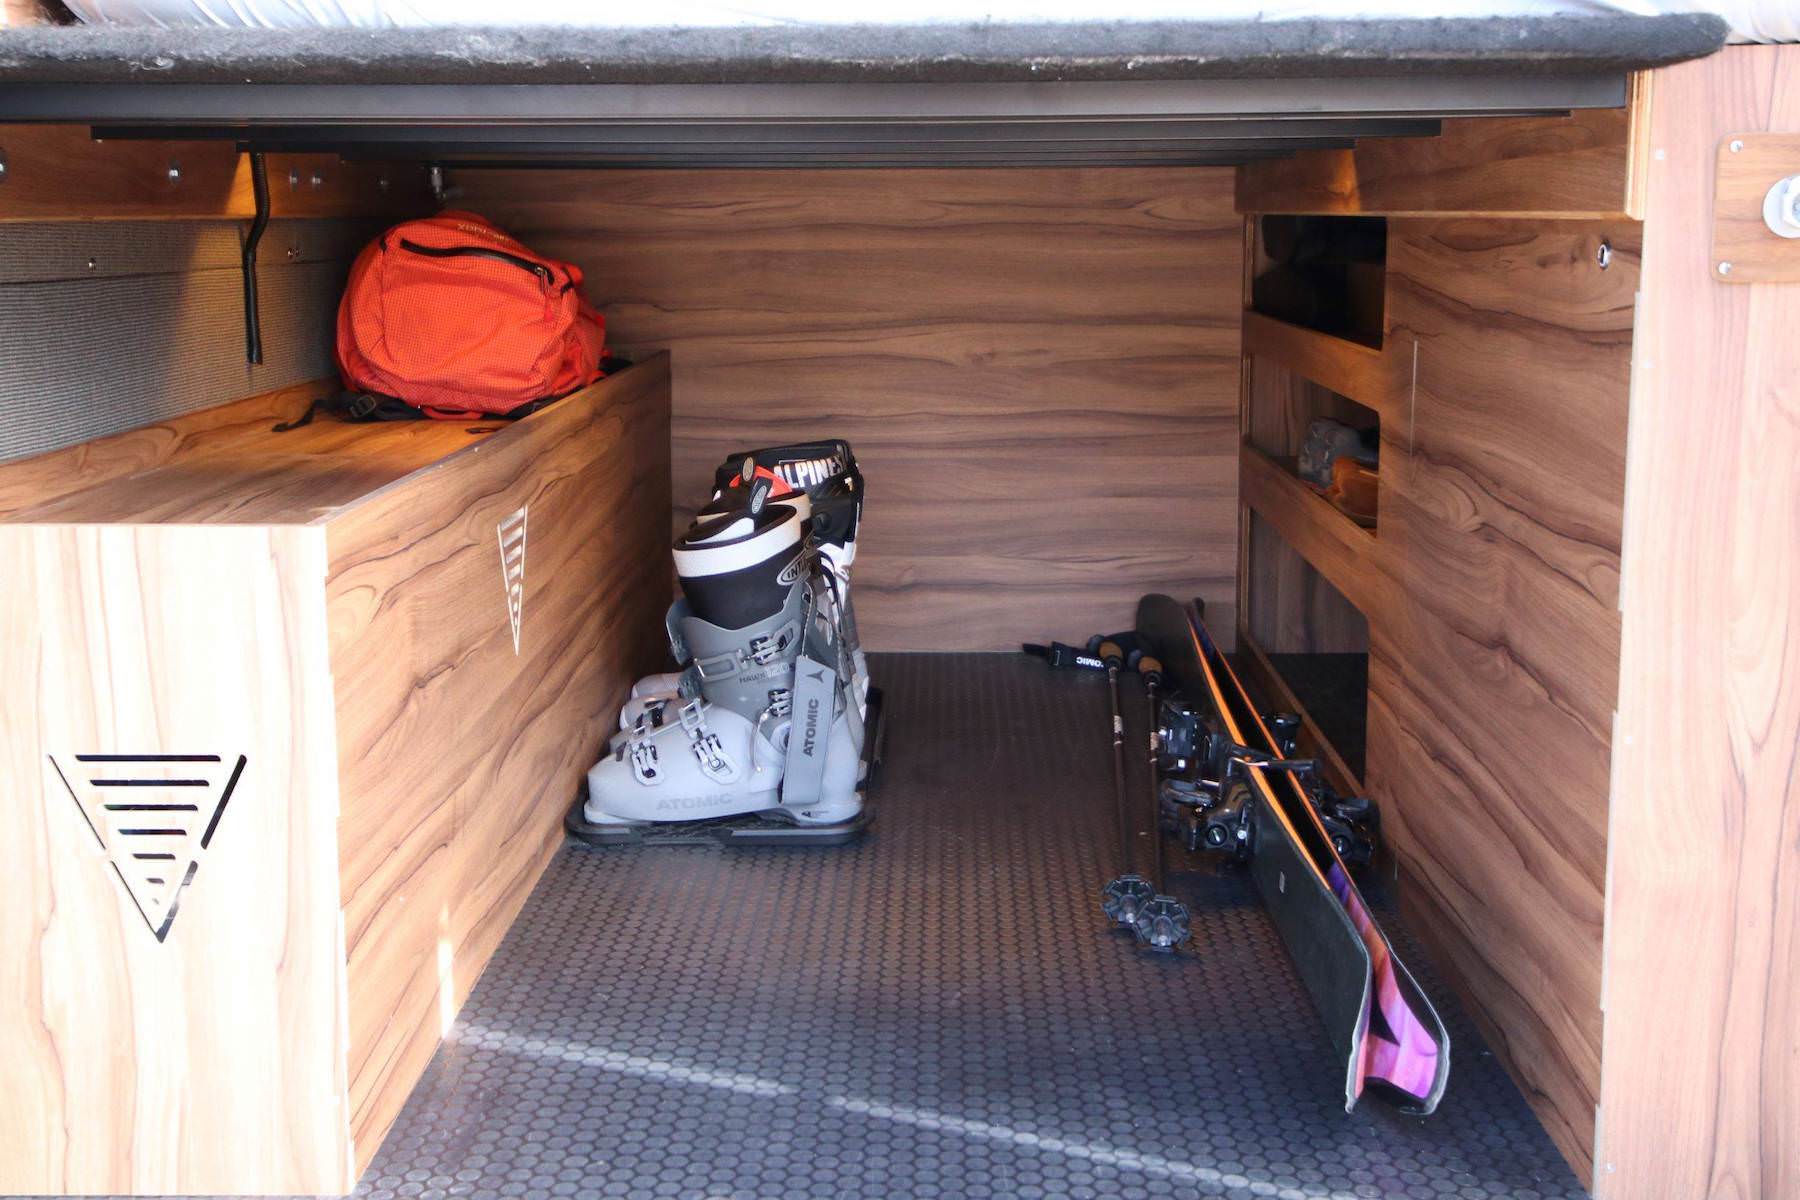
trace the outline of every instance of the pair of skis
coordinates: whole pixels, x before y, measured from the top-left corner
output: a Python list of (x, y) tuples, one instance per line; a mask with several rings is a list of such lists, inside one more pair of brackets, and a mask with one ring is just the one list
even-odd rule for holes
[(1293, 769), (1267, 761), (1283, 759), (1279, 743), (1203, 623), (1199, 609), (1163, 595), (1147, 595), (1139, 603), (1136, 633), (1160, 660), (1167, 679), (1192, 705), (1209, 704), (1223, 734), (1235, 746), (1259, 752), (1239, 759), (1236, 765), (1251, 790), (1249, 872), (1344, 1062), (1346, 1110), (1352, 1109), (1372, 1083), (1397, 1099), (1402, 1111), (1425, 1116), (1435, 1110), (1447, 1083), (1450, 1045), (1441, 1020), (1378, 926)]

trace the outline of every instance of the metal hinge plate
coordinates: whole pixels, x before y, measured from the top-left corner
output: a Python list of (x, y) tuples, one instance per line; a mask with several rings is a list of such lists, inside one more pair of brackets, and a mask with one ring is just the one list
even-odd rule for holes
[(1711, 261), (1713, 278), (1722, 283), (1800, 282), (1800, 133), (1751, 133), (1730, 134), (1720, 141), (1717, 152)]

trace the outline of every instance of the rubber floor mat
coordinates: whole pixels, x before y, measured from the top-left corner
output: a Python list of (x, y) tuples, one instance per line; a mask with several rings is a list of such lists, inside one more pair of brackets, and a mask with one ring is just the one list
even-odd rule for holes
[[(862, 843), (833, 849), (564, 848), (535, 891), (365, 1177), (358, 1194), (373, 1198), (467, 1196), (682, 1198), (1274, 1197), (1301, 1200), (1372, 1197), (1543, 1198), (1585, 1194), (1523, 1101), (1391, 913), (1383, 918), (1449, 1025), (1455, 1050), (1448, 1094), (1433, 1118), (1405, 1118), (1373, 1098), (1344, 1114), (1341, 1074), (1313, 1008), (1244, 875), (1174, 859), (1171, 886), (1194, 907), (1194, 942), (1177, 958), (1151, 955), (1106, 926), (1097, 901), (1116, 859), (1105, 679), (1050, 672), (1023, 655), (876, 655), (872, 671), (889, 696), (889, 730), (877, 821)], [(1131, 748), (1145, 744), (1142, 690), (1123, 683)], [(1143, 764), (1128, 779), (1148, 815)]]

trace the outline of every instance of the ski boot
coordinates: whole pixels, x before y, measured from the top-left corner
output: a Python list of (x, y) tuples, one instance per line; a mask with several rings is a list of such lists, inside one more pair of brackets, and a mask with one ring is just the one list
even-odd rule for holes
[[(723, 514), (744, 501), (745, 489), (761, 478), (771, 483), (770, 502), (791, 504), (801, 511), (813, 544), (829, 574), (843, 637), (849, 649), (858, 708), (866, 716), (870, 681), (850, 602), (850, 567), (854, 561), (863, 490), (863, 481), (848, 443), (839, 440), (777, 447), (733, 454), (716, 472), (713, 498), (697, 517), (698, 522)], [(616, 747), (630, 734), (660, 727), (670, 716), (672, 704), (698, 695), (698, 681), (690, 669), (648, 676), (636, 683), (620, 714), (620, 735), (613, 740)], [(667, 620), (672, 654), (679, 663), (688, 664), (690, 657), (680, 635), (680, 623), (687, 611), (685, 599), (674, 602)]]
[[(697, 693), (668, 703), (662, 723), (633, 731), (589, 771), (582, 817), (592, 828), (703, 820), (752, 814), (803, 826), (842, 826), (860, 814), (861, 721), (847, 692), (848, 659), (830, 621), (828, 591), (816, 556), (805, 543), (799, 506), (767, 500), (769, 484), (758, 480), (747, 507), (699, 519), (677, 543), (673, 556), (688, 606), (676, 622), (681, 641), (692, 657)], [(797, 664), (807, 665), (807, 678), (797, 687)], [(808, 646), (824, 658), (802, 658)]]

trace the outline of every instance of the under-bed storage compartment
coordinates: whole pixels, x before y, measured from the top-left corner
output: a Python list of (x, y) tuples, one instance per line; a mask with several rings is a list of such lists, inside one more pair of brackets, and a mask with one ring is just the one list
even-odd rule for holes
[(1264, 518), (1251, 511), (1247, 521), (1245, 623), (1239, 634), (1239, 655), (1265, 693), (1301, 718), (1299, 752), (1322, 757), (1336, 787), (1350, 794), (1361, 794), (1366, 758), (1369, 630), (1365, 616), (1283, 540)]
[(28, 859), (7, 873), (5, 908), (35, 916), (11, 922), (0, 971), (0, 1036), (28, 1069), (10, 1074), (4, 1184), (22, 1191), (198, 1193), (347, 1191), (378, 1144), (561, 837), (561, 816), (633, 677), (655, 666), (667, 596), (668, 360), (658, 356), (518, 421), (344, 424), (324, 414), (290, 432), (274, 432), (326, 388), (292, 389), (0, 467), (0, 493), (11, 511), (0, 524), (0, 688), (6, 695), (0, 816)]
[[(0, 925), (0, 1040), (23, 1121), (0, 1145), (0, 1184), (50, 1189), (338, 1191), (365, 1165), (557, 840), (556, 819), (613, 723), (625, 685), (657, 662), (672, 508), (678, 529), (730, 450), (825, 434), (854, 440), (872, 490), (855, 581), (867, 648), (1012, 651), (1022, 639), (1079, 636), (1127, 623), (1145, 590), (1199, 598), (1265, 707), (1305, 717), (1300, 746), (1339, 792), (1379, 803), (1388, 852), (1372, 889), (1395, 898), (1434, 998), (1455, 991), (1584, 1185), (1614, 1198), (1719, 1161), (1782, 1194), (1792, 1109), (1766, 1099), (1791, 1041), (1785, 992), (1763, 988), (1792, 906), (1780, 847), (1793, 708), (1776, 703), (1793, 668), (1769, 577), (1784, 569), (1781, 489), (1743, 464), (1785, 440), (1779, 398), (1738, 396), (1735, 372), (1783, 379), (1785, 359), (1738, 362), (1748, 312), (1731, 306), (1690, 229), (1698, 198), (1643, 222), (1645, 178), (1688, 194), (1726, 130), (1630, 110), (1444, 123), (1440, 135), (1201, 169), (506, 171), (480, 159), (449, 171), (457, 200), (585, 270), (614, 347), (643, 363), (518, 424), (354, 427), (274, 434), (321, 388), (293, 389), (0, 469), (0, 678), (9, 706), (0, 812), (30, 853)], [(968, 948), (968, 904), (931, 903), (913, 914), (888, 893), (1030, 879), (990, 909), (1038, 922), (1021, 946), (1097, 918), (1086, 878), (1113, 828), (1089, 836), (1022, 794), (1038, 774), (1073, 797), (1108, 797), (1101, 736), (1104, 682), (1038, 664), (878, 654), (876, 670), (910, 691), (892, 750), (927, 793), (885, 795), (867, 854), (729, 870), (755, 878), (758, 900), (660, 875), (683, 902), (733, 908), (729, 955), (690, 956), (705, 919), (583, 922), (582, 937), (662, 939), (717, 1004), (799, 972), (884, 1023), (881, 1034), (922, 1032), (925, 1100), (782, 1078), (792, 1062), (869, 1050), (854, 1021), (808, 1034), (815, 1012), (783, 1025), (800, 1049), (765, 1078), (755, 1052), (716, 1071), (718, 1041), (776, 1047), (763, 1035), (783, 1009), (733, 1006), (736, 1024), (695, 1023), (613, 1073), (631, 1024), (588, 1025), (591, 1042), (553, 1043), (531, 1028), (525, 1053), (597, 1074), (607, 1118), (655, 1112), (631, 1086), (717, 1084), (715, 1102), (772, 1096), (932, 1134), (1211, 1186), (1230, 1148), (1181, 1133), (1148, 1153), (1035, 1104), (1037, 1044), (1006, 1062), (1016, 1016)], [(567, 1006), (568, 979), (631, 989), (631, 1005), (595, 1005), (654, 1031), (670, 1019), (649, 954), (511, 982), (537, 1015)], [(1053, 973), (1081, 972), (1100, 992), (1115, 978), (1096, 965), (1129, 941), (1027, 955), (1043, 1008), (1086, 995)], [(1300, 469), (1316, 421), (1335, 421), (1365, 469), (1358, 503)], [(1254, 1080), (1263, 1058), (1242, 1025), (1168, 1029), (1168, 1044)], [(975, 1118), (943, 1087), (945, 1047), (980, 1046), (984, 1080), (1018, 1088)], [(1331, 1186), (1363, 1113), (1306, 1120), (1330, 1151), (1292, 1187)], [(1382, 1131), (1460, 1154), (1472, 1110)], [(1148, 1012), (1188, 1012), (1179, 966), (1130, 993)], [(1268, 981), (1244, 938), (1188, 967)], [(1098, 1036), (1071, 1062), (1115, 1082), (1128, 1038)], [(1291, 1054), (1312, 1018), (1258, 1011)], [(878, 1001), (892, 1000), (894, 950), (909, 993), (899, 1030)], [(1687, 83), (1686, 113), (1747, 89)], [(795, 895), (797, 937), (760, 900)], [(1706, 337), (1686, 338), (1672, 311), (1697, 303)]]

